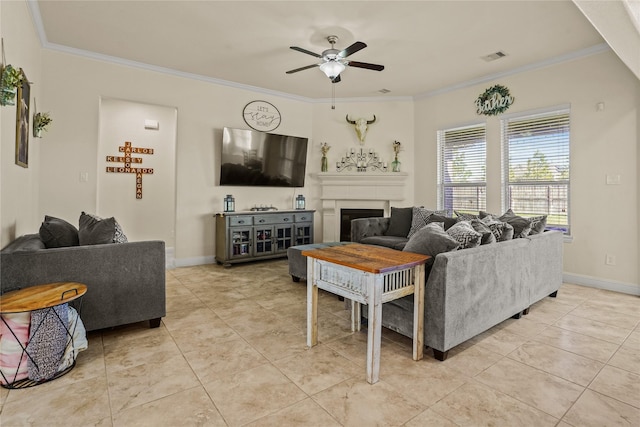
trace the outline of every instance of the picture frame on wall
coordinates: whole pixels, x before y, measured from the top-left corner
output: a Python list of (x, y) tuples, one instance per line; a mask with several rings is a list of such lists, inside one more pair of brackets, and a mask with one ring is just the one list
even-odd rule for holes
[(16, 104), (17, 108), (16, 117), (16, 144), (15, 163), (20, 166), (26, 168), (28, 167), (29, 141), (30, 125), (29, 127), (30, 107), (30, 84), (23, 70), (21, 68), (22, 82), (18, 87)]

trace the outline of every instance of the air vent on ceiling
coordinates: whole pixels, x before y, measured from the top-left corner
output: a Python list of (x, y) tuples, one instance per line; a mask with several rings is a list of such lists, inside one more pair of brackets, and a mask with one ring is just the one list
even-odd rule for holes
[(388, 89), (382, 88), (384, 89), (381, 89), (377, 92), (384, 94), (392, 92)]
[(498, 51), (483, 57), (481, 58), (487, 62), (489, 62), (494, 61), (503, 57), (507, 56), (508, 55), (504, 52), (502, 51)]

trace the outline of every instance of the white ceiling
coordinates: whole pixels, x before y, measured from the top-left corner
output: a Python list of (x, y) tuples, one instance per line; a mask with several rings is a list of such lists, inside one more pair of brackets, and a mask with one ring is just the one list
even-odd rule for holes
[[(288, 75), (284, 71), (316, 63), (317, 58), (289, 49), (293, 45), (318, 53), (330, 47), (325, 36), (336, 35), (340, 38), (335, 48), (342, 49), (359, 40), (369, 45), (348, 59), (385, 65), (383, 72), (352, 68), (343, 71), (342, 82), (334, 84), (337, 98), (421, 96), (472, 82), (480, 82), (511, 73), (607, 49), (600, 35), (571, 1), (218, 1), (69, 1), (41, 0), (30, 4), (45, 47), (124, 62), (185, 73), (234, 85), (246, 85), (303, 98), (324, 99), (331, 97), (332, 84), (319, 69), (315, 68)], [(508, 56), (493, 62), (486, 62), (481, 57), (502, 50)], [(380, 89), (387, 89), (391, 92), (382, 96)]]

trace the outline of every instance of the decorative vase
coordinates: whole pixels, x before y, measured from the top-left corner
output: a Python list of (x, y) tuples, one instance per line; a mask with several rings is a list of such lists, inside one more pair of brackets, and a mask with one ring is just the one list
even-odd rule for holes
[(42, 129), (40, 128), (34, 128), (33, 132), (33, 136), (36, 138), (42, 138)]
[(402, 162), (398, 161), (397, 155), (394, 160), (394, 161), (391, 162), (392, 170), (392, 172), (400, 172), (401, 163)]
[(321, 161), (321, 171), (323, 172), (327, 172), (328, 170), (328, 161), (327, 157), (323, 155)]

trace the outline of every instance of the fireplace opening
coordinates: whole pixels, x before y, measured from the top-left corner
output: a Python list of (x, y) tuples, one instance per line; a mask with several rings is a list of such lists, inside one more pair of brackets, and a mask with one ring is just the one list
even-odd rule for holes
[(340, 209), (340, 241), (351, 241), (350, 237), (351, 229), (351, 220), (361, 218), (380, 217), (384, 217), (384, 209)]

